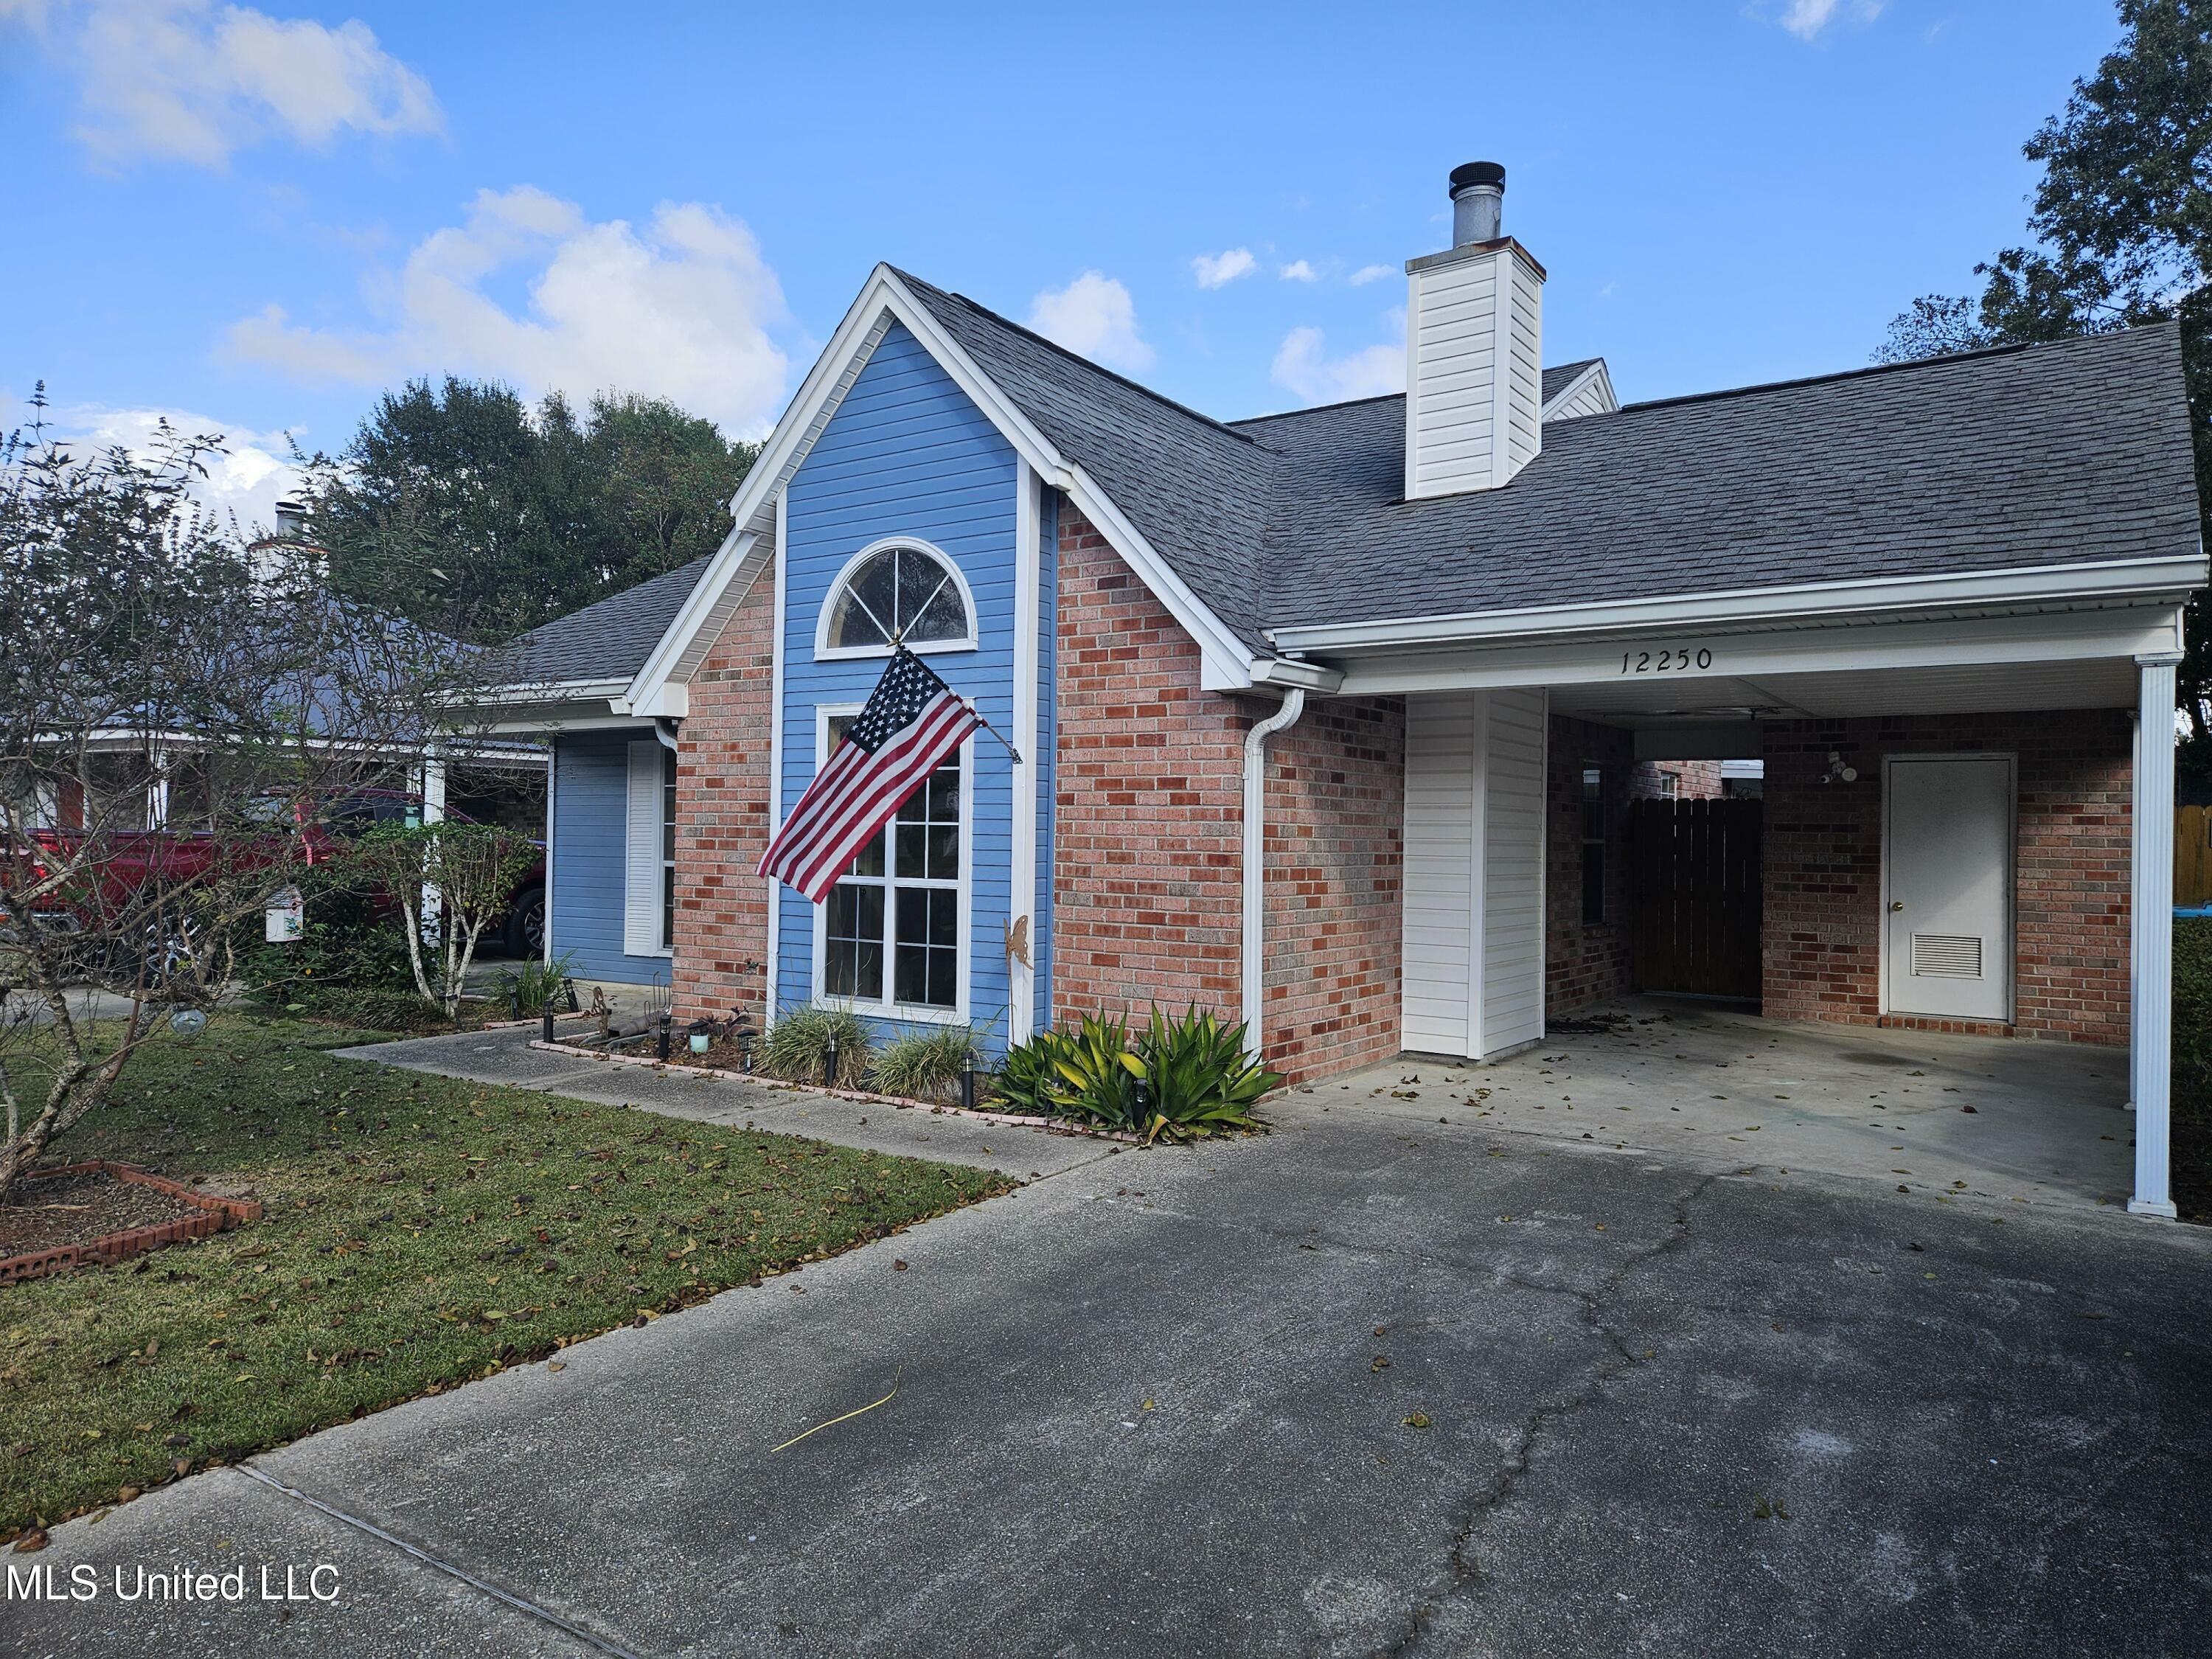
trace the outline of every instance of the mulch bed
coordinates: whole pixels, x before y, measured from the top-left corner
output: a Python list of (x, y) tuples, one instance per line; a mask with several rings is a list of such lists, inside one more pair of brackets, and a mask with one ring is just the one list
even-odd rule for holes
[(263, 1206), (254, 1200), (217, 1196), (126, 1164), (96, 1159), (24, 1177), (0, 1211), (0, 1285), (37, 1278), (91, 1262), (122, 1261), (185, 1239), (203, 1237), (260, 1217)]
[(198, 1214), (198, 1208), (179, 1197), (148, 1185), (127, 1182), (102, 1170), (23, 1180), (0, 1210), (0, 1259), (87, 1243), (110, 1235)]

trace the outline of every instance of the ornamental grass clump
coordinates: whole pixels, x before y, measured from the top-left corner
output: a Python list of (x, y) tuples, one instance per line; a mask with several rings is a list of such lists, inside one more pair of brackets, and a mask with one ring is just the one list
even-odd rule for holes
[(937, 1100), (955, 1087), (969, 1066), (981, 1066), (982, 1035), (971, 1027), (945, 1027), (903, 1034), (887, 1046), (875, 1059), (871, 1085), (877, 1092), (924, 1100)]
[(823, 1085), (831, 1046), (836, 1049), (836, 1086), (857, 1090), (865, 1086), (874, 1056), (874, 1047), (866, 1022), (849, 1010), (818, 1004), (783, 1010), (767, 1032), (760, 1059), (761, 1068), (772, 1077), (788, 1082)]

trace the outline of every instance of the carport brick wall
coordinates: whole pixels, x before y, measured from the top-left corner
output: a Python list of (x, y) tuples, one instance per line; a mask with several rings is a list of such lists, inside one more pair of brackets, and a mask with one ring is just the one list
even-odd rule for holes
[[(1626, 994), (1633, 988), (1627, 830), (1629, 798), (1636, 773), (1632, 732), (1565, 716), (1553, 716), (1548, 730), (1546, 1004), (1548, 1015), (1565, 1014)], [(1592, 767), (1604, 773), (1606, 823), (1604, 920), (1586, 925), (1582, 919), (1583, 773)]]
[(1402, 698), (1310, 700), (1300, 721), (1267, 741), (1265, 976), (1261, 1032), (1266, 1064), (1296, 1081), (1389, 1058), (1401, 1048), (1405, 710)]
[(684, 722), (677, 782), (676, 909), (673, 989), (678, 1018), (723, 1017), (734, 1007), (745, 1009), (757, 1024), (765, 1018), (768, 912), (765, 883), (754, 873), (769, 835), (775, 571), (764, 570), (738, 606), (690, 684), (690, 713)]
[[(2000, 1031), (2116, 1046), (2128, 1041), (2131, 726), (2125, 711), (2089, 710), (2003, 715), (1920, 717), (1770, 723), (1765, 727), (1764, 1012), (1768, 1017)], [(1881, 1014), (1882, 758), (1889, 754), (2005, 752), (2017, 756), (2014, 1023), (2010, 1027)], [(1853, 783), (1827, 782), (1832, 750), (1859, 773)]]

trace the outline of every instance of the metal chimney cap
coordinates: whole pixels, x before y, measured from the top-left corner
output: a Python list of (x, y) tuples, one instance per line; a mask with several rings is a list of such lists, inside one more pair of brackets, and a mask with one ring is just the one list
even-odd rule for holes
[(1449, 176), (1450, 193), (1455, 197), (1462, 190), (1475, 186), (1490, 186), (1503, 191), (1505, 179), (1505, 168), (1500, 164), (1489, 161), (1476, 161), (1462, 165), (1453, 169)]

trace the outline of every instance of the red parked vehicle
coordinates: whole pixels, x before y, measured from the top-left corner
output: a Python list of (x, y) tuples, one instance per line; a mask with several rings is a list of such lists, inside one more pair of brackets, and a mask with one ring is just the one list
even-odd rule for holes
[[(200, 881), (220, 858), (239, 873), (291, 862), (273, 843), (258, 846), (253, 839), (204, 831), (149, 830), (102, 833), (106, 848), (98, 868), (99, 894), (40, 913), (40, 921), (70, 927), (74, 909), (96, 903), (123, 909), (148, 887)], [(331, 860), (345, 841), (383, 823), (420, 822), (422, 798), (398, 789), (364, 788), (353, 791), (312, 817), (299, 803), (276, 806), (269, 814), (271, 823), (288, 810), (304, 821), (297, 829), (304, 863), (310, 866)], [(516, 884), (498, 928), (500, 939), (512, 954), (526, 957), (541, 954), (544, 945), (546, 866), (541, 841), (538, 859)], [(58, 829), (37, 831), (37, 843), (58, 856), (72, 854), (86, 839), (83, 830)], [(449, 808), (446, 817), (458, 822), (475, 822), (465, 812)], [(32, 880), (44, 874), (34, 867)]]

